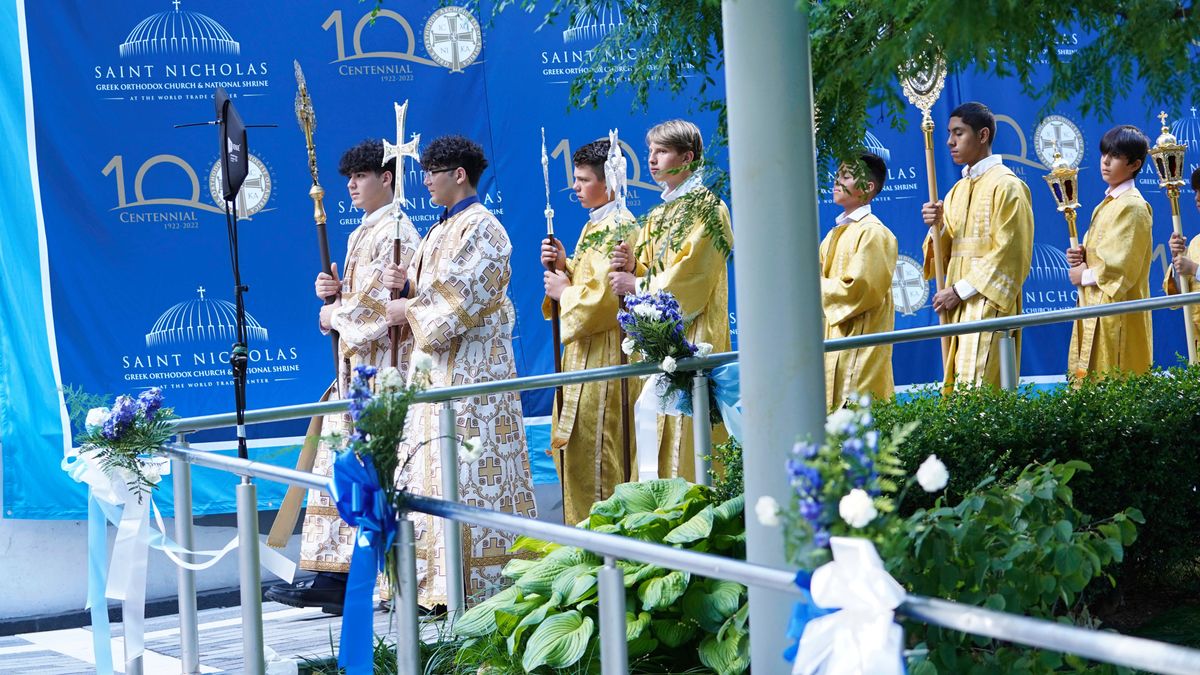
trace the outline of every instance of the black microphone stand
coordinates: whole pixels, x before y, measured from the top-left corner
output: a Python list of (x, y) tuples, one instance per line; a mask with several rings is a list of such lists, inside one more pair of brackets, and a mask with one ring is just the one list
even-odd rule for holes
[[(238, 220), (235, 205), (236, 198), (248, 174), (247, 128), (224, 89), (218, 87), (214, 95), (216, 121), (202, 124), (217, 124), (228, 240), (235, 288), (236, 334), (229, 360), (234, 381), (238, 457), (248, 459), (245, 419), (247, 378), (249, 357), (244, 296), (249, 289), (241, 280), (238, 239)], [(265, 674), (261, 594), (257, 499), (255, 486), (249, 476), (244, 476), (237, 488), (237, 518), (239, 538), (239, 568), (243, 634), (243, 652), (246, 656), (245, 672), (257, 675)]]

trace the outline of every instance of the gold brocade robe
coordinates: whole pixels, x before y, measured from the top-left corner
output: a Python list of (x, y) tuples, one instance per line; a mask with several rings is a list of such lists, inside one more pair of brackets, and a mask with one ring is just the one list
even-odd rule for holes
[[(431, 229), (422, 242), (409, 269), (412, 296), (405, 310), (416, 350), (432, 356), (431, 388), (437, 388), (516, 378), (512, 334), (516, 315), (508, 295), (512, 246), (503, 225), (477, 201)], [(482, 446), (478, 460), (452, 468), (457, 474), (460, 501), (480, 508), (533, 517), (536, 513), (521, 404), (517, 392), (508, 391), (454, 400), (449, 403), (417, 404), (410, 408), (400, 458), (411, 458), (399, 477), (406, 489), (424, 496), (441, 497), (440, 416), (444, 404), (454, 406), (457, 439), (477, 439)], [(463, 526), (422, 514), (412, 514), (416, 538), (418, 601), (427, 608), (447, 603), (444, 527), (461, 527), (465, 591), (469, 604), (483, 599), (503, 586), (502, 567), (516, 555), (509, 552), (516, 534), (479, 526)]]
[[(354, 368), (364, 364), (380, 368), (391, 366), (391, 347), (386, 318), (386, 306), (392, 293), (380, 281), (381, 273), (393, 260), (393, 244), (396, 228), (392, 203), (364, 217), (362, 224), (350, 234), (345, 264), (338, 270), (342, 276), (341, 305), (331, 313), (331, 327), (339, 333), (339, 366), (338, 385), (330, 399), (337, 399), (336, 391), (348, 391)], [(331, 498), (323, 492), (310, 489), (302, 532), (300, 568), (313, 571), (348, 572), (354, 545), (355, 530), (342, 521)], [(408, 217), (400, 213), (401, 265), (407, 266), (421, 240)], [(313, 466), (313, 474), (331, 476), (335, 451), (325, 439), (319, 444)], [(350, 424), (347, 414), (326, 415), (322, 423), (322, 436), (350, 433)], [(399, 369), (406, 373), (411, 340), (406, 340), (400, 344)]]
[[(647, 215), (647, 223), (639, 230), (635, 274), (642, 279), (642, 290), (652, 292), (663, 290), (671, 292), (678, 301), (687, 326), (685, 336), (692, 344), (703, 342), (712, 344), (714, 354), (731, 350), (728, 303), (728, 278), (726, 257), (704, 231), (704, 214), (715, 215), (731, 248), (733, 237), (728, 206), (704, 187), (698, 187), (692, 191), (654, 208)], [(659, 477), (666, 478), (680, 476), (692, 482), (696, 481), (693, 448), (692, 418), (680, 415), (659, 415), (657, 420)], [(713, 428), (712, 443), (722, 443), (727, 437), (723, 425)], [(653, 448), (639, 448), (638, 452), (652, 452)]]
[[(552, 442), (553, 454), (563, 486), (565, 523), (573, 525), (588, 517), (592, 503), (611, 497), (614, 486), (630, 479), (625, 470), (623, 416), (620, 380), (563, 386), (561, 416), (555, 406)], [(608, 285), (609, 257), (603, 250), (580, 250), (577, 244), (575, 257), (565, 261), (571, 284), (563, 292), (559, 302), (563, 372), (618, 365), (621, 360), (622, 332), (617, 320), (620, 301)], [(618, 222), (634, 222), (634, 216), (626, 210), (618, 211), (613, 201), (599, 220), (589, 220), (580, 235), (580, 244), (589, 236), (615, 228)], [(628, 414), (632, 416), (632, 406), (639, 391), (639, 379), (633, 378), (627, 382)], [(551, 316), (551, 300), (545, 299), (542, 313), (548, 320)], [(631, 419), (629, 425), (629, 445), (632, 459), (634, 437)]]
[[(1176, 282), (1173, 266), (1168, 266), (1163, 283), (1163, 289), (1166, 294), (1179, 294), (1180, 290)], [(1191, 261), (1200, 261), (1200, 235), (1193, 238), (1187, 247), (1185, 254)], [(1195, 333), (1200, 337), (1200, 305), (1192, 305), (1187, 308), (1188, 315), (1191, 319), (1195, 328)], [(1189, 285), (1189, 289), (1193, 292), (1200, 290), (1196, 275), (1185, 275)], [(1186, 358), (1186, 350), (1182, 355)], [(1169, 248), (1166, 254), (1170, 255)], [(1200, 338), (1196, 341), (1200, 344)]]
[[(1021, 290), (1030, 270), (1034, 226), (1029, 188), (1010, 169), (1000, 164), (987, 169), (981, 176), (961, 178), (945, 197), (943, 206), (944, 222), (941, 242), (947, 289), (960, 280), (966, 280), (978, 292), (946, 314), (946, 323), (970, 322), (1000, 316), (1012, 316), (1022, 313)], [(948, 363), (945, 374), (944, 391), (952, 391), (955, 381), (1000, 384), (1000, 340), (991, 332), (949, 337)], [(934, 277), (932, 235), (927, 235), (924, 244), (924, 271), (926, 280)], [(1017, 332), (1017, 362), (1019, 370), (1020, 336)]]
[[(1116, 302), (1149, 298), (1149, 269), (1152, 258), (1152, 213), (1150, 207), (1136, 188), (1129, 188), (1114, 199), (1106, 198), (1096, 207), (1082, 244), (1086, 251), (1086, 264), (1096, 277), (1097, 285), (1080, 287), (1080, 306), (1092, 306)], [(1152, 364), (1152, 329), (1149, 311), (1074, 321), (1068, 357), (1068, 375), (1079, 378), (1116, 369), (1137, 373), (1147, 372)]]
[[(891, 231), (874, 215), (868, 214), (860, 220), (843, 222), (829, 232), (820, 245), (821, 289), (824, 318), (824, 336), (826, 340), (873, 333), (889, 332), (894, 329), (894, 307), (891, 285), (898, 254), (897, 240)], [(831, 411), (844, 405), (851, 394), (870, 394), (874, 400), (890, 399), (894, 392), (891, 344), (825, 353), (825, 370), (827, 409)]]

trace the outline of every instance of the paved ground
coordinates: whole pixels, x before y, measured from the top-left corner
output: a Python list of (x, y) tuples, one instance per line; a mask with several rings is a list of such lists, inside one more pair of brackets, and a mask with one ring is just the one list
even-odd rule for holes
[[(95, 672), (91, 627), (82, 627), (4, 635), (0, 630), (0, 675), (69, 675)], [(298, 609), (275, 603), (263, 602), (264, 644), (282, 657), (293, 659), (302, 664), (307, 659), (319, 660), (331, 657), (340, 638), (341, 618), (325, 614), (314, 608)], [(242, 651), (239, 607), (224, 607), (199, 611), (201, 666), (202, 673), (242, 673)], [(179, 675), (181, 668), (177, 614), (146, 619), (144, 675)], [(534, 485), (540, 519), (562, 523), (561, 498), (558, 484)], [(123, 672), (122, 624), (114, 621), (112, 628), (114, 664), (118, 672)], [(379, 635), (391, 633), (388, 614), (377, 610), (375, 617), (375, 633)], [(77, 616), (55, 617), (58, 625), (78, 625), (88, 622), (82, 609)], [(441, 624), (430, 622), (423, 624), (423, 637), (430, 642), (437, 634)]]
[[(69, 675), (95, 672), (91, 628), (86, 627), (0, 637), (0, 675)], [(341, 618), (325, 614), (314, 608), (297, 609), (270, 602), (263, 604), (264, 643), (282, 657), (294, 659), (303, 665), (305, 658), (317, 660), (329, 658), (340, 638)], [(199, 617), (201, 673), (242, 673), (242, 651), (239, 607), (201, 610)], [(170, 615), (146, 620), (144, 675), (179, 675), (181, 671), (178, 616)], [(113, 652), (115, 661), (122, 661), (121, 624), (113, 624)], [(389, 633), (389, 615), (378, 610), (375, 615), (376, 634)], [(439, 625), (433, 622), (424, 624), (423, 634), (429, 639), (436, 635)], [(123, 672), (123, 664), (115, 664), (118, 672)]]

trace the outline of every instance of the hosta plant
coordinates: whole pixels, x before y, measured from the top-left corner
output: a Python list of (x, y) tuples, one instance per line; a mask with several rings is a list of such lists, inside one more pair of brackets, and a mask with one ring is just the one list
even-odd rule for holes
[[(513, 584), (465, 613), (454, 625), (454, 634), (467, 639), (459, 653), (459, 663), (477, 665), (488, 672), (545, 673), (566, 671), (584, 673), (599, 672), (599, 618), (597, 574), (603, 565), (603, 557), (581, 549), (520, 537), (513, 548), (535, 554), (540, 558), (513, 560), (503, 571)], [(746, 588), (737, 583), (700, 577), (647, 563), (617, 561), (624, 574), (628, 649), (632, 671), (681, 672), (702, 666), (721, 675), (744, 672), (749, 665)], [(594, 504), (588, 519), (579, 526), (597, 532), (617, 534), (685, 549), (739, 558), (744, 557), (745, 529), (743, 520), (744, 500), (741, 496), (721, 502), (712, 489), (676, 478), (618, 485), (611, 498)]]

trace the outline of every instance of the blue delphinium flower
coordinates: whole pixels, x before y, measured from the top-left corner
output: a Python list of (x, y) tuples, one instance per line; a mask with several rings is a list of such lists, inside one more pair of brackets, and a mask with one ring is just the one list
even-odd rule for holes
[(157, 387), (153, 387), (143, 391), (138, 395), (137, 402), (138, 410), (144, 417), (146, 421), (152, 421), (155, 413), (161, 408), (163, 401), (161, 389)]
[[(370, 380), (376, 373), (378, 369), (368, 365), (360, 365), (355, 368), (355, 375), (352, 381), (349, 393), (350, 400), (349, 413), (353, 422), (357, 422), (372, 398), (372, 393), (370, 387)], [(352, 435), (351, 441), (355, 440)]]
[(102, 429), (102, 435), (108, 440), (116, 440), (131, 426), (138, 411), (137, 402), (131, 397), (127, 395), (120, 395), (114, 403), (111, 412)]

